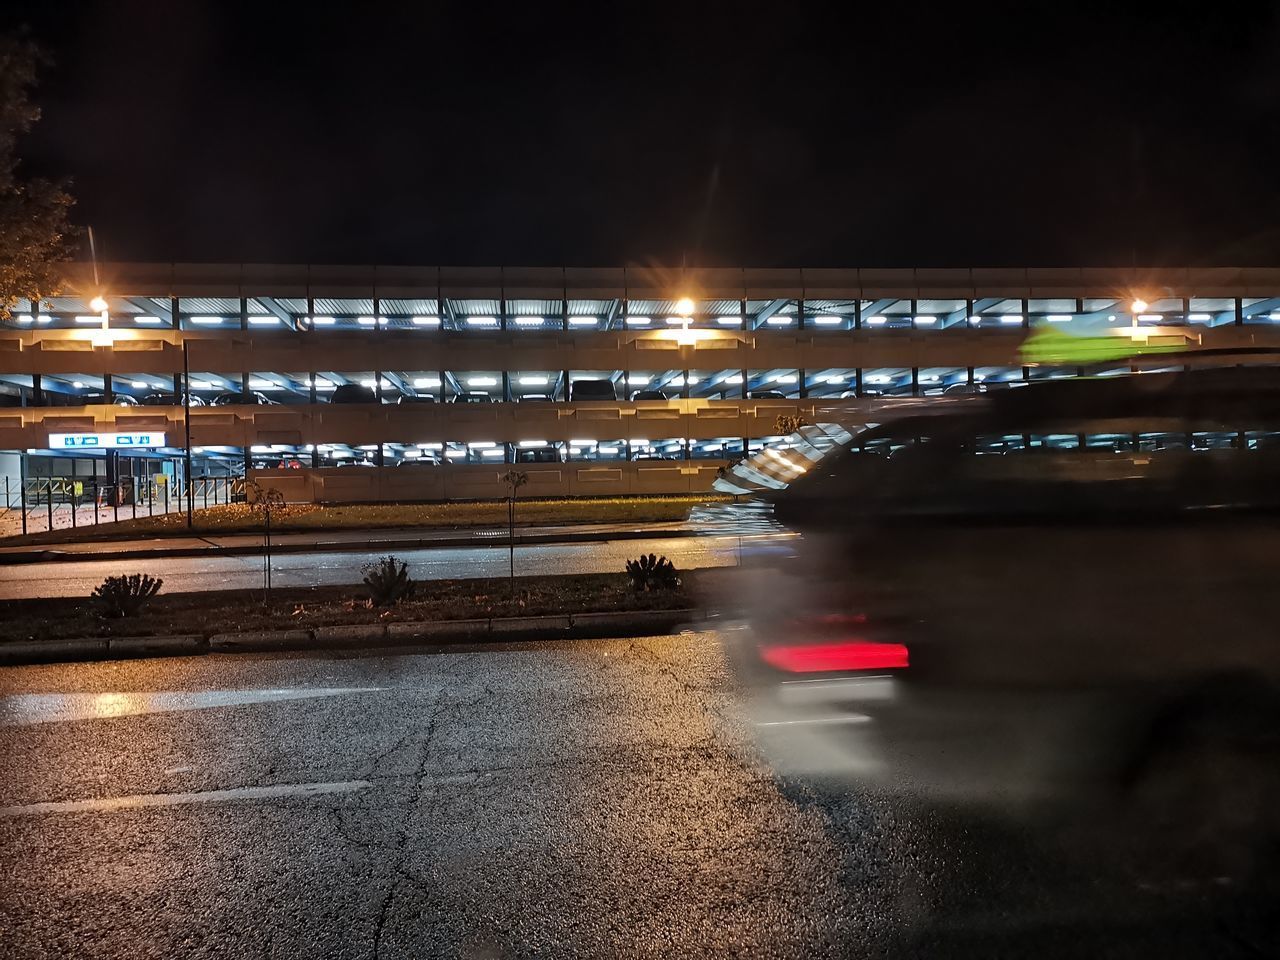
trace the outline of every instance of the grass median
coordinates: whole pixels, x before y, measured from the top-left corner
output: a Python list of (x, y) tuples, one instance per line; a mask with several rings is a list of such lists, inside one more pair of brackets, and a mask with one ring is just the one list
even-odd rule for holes
[(367, 590), (360, 584), (272, 590), (266, 598), (261, 590), (216, 591), (157, 595), (136, 616), (104, 620), (90, 598), (53, 598), (0, 602), (0, 642), (136, 636), (196, 635), (265, 630), (308, 629), (324, 626), (412, 621), (437, 621), (536, 615), (681, 609), (695, 606), (699, 571), (684, 572), (679, 589), (637, 593), (626, 574), (593, 574), (517, 577), (513, 598), (508, 578), (419, 581), (416, 598), (386, 609), (370, 606)]
[[(402, 504), (361, 504), (341, 505), (295, 504), (273, 513), (272, 526), (274, 532), (331, 531), (349, 529), (456, 529), (507, 525), (507, 501), (491, 501)], [(672, 522), (686, 519), (695, 504), (726, 501), (730, 498), (710, 494), (693, 496), (627, 497), (568, 499), (518, 499), (516, 506), (516, 526), (558, 525), (563, 524)], [(181, 536), (189, 533), (206, 534), (260, 533), (263, 527), (262, 515), (244, 504), (230, 504), (194, 510), (193, 529), (187, 529), (185, 513), (174, 513), (1, 539), (0, 543), (23, 544), (45, 544), (152, 536)]]

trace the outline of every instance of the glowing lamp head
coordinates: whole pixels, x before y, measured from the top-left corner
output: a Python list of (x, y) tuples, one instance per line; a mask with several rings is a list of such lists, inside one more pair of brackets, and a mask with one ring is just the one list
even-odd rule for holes
[(1147, 311), (1149, 305), (1145, 300), (1138, 298), (1131, 303), (1131, 311), (1135, 314), (1140, 314)]
[(89, 306), (92, 311), (99, 313), (105, 312), (109, 309), (109, 305), (106, 299), (100, 295), (96, 295), (89, 301)]
[(688, 297), (682, 297), (676, 302), (675, 307), (676, 313), (683, 317), (690, 317), (693, 313), (695, 309), (695, 305), (692, 299)]

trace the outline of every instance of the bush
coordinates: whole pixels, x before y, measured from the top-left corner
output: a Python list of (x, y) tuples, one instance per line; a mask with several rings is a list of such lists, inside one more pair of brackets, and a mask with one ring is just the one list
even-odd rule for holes
[(143, 574), (135, 574), (128, 576), (114, 576), (106, 578), (103, 583), (94, 589), (91, 596), (97, 603), (103, 617), (120, 618), (136, 615), (149, 600), (158, 593), (163, 583), (162, 579)]
[(362, 567), (363, 581), (368, 588), (372, 602), (377, 606), (393, 606), (402, 601), (412, 599), (417, 584), (407, 574), (407, 564), (392, 556), (387, 556)]
[(652, 553), (646, 556), (642, 554), (638, 559), (626, 561), (626, 571), (631, 580), (633, 588), (637, 591), (649, 591), (677, 589), (681, 582), (673, 563), (664, 557), (658, 558)]

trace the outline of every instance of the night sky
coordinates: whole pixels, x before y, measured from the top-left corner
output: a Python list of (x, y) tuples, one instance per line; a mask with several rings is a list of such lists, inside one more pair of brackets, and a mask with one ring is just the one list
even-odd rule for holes
[(842, 6), (816, 12), (797, 4), (493, 3), (240, 3), (215, 0), (10, 1), (0, 17), (7, 29), (24, 21), (55, 58), (38, 93), (46, 117), (24, 144), (28, 170), (74, 177), (77, 222), (93, 224), (107, 259), (214, 261), (551, 265), (673, 264), (770, 266), (1280, 264), (1280, 3), (1047, 3)]

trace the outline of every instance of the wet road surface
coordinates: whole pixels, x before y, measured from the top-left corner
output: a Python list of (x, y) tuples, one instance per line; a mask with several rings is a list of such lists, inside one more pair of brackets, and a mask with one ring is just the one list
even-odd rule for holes
[[(209, 556), (70, 561), (5, 566), (0, 581), (0, 601), (32, 597), (86, 596), (108, 576), (142, 572), (163, 578), (165, 593), (254, 588), (263, 585), (263, 559), (259, 556)], [(736, 563), (738, 537), (722, 536), (673, 538), (657, 536), (651, 539), (521, 546), (516, 547), (516, 575), (544, 575), (622, 571), (626, 560), (651, 551), (668, 557), (680, 570)], [(508, 552), (505, 546), (393, 550), (397, 556), (408, 562), (415, 579), (505, 576), (508, 570)], [(352, 583), (360, 580), (359, 567), (389, 552), (385, 550), (364, 552), (278, 554), (272, 558), (272, 583), (277, 587)]]
[(1085, 858), (1052, 835), (842, 787), (781, 779), (762, 761), (734, 697), (714, 633), (625, 641), (529, 644), (389, 656), (218, 657), (0, 669), (0, 924), (5, 958), (63, 957), (788, 956), (1257, 956), (1269, 954), (1253, 917), (1233, 900), (1144, 882), (1107, 857)]

